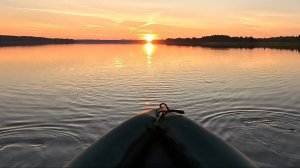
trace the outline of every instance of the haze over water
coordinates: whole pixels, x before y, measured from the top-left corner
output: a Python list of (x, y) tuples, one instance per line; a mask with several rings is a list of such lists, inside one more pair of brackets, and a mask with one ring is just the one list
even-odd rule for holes
[(256, 49), (213, 49), (197, 47), (184, 47), (148, 44), (143, 45), (54, 45), (31, 47), (14, 47), (0, 48), (0, 167), (61, 167), (84, 149), (113, 128), (140, 111), (156, 107), (159, 103), (164, 102), (173, 108), (185, 110), (187, 117), (208, 129), (230, 143), (255, 162), (260, 167), (296, 167), (300, 165), (300, 77), (300, 52), (288, 50)]

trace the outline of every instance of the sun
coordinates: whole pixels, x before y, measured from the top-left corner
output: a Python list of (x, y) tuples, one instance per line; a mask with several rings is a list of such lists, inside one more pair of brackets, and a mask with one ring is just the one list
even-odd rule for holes
[(153, 40), (154, 39), (154, 35), (150, 34), (148, 34), (145, 36), (145, 40), (149, 43), (151, 43)]

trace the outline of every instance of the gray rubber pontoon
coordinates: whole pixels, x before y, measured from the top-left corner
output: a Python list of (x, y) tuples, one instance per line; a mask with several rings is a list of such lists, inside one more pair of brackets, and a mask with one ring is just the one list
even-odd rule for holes
[(256, 167), (252, 162), (237, 150), (224, 141), (202, 127), (198, 125), (181, 114), (183, 112), (176, 110), (169, 110), (167, 107), (167, 110), (152, 110), (140, 114), (128, 120), (111, 131), (96, 142), (68, 164), (66, 168), (89, 167), (202, 167), (206, 168), (215, 167), (228, 167), (251, 168)]

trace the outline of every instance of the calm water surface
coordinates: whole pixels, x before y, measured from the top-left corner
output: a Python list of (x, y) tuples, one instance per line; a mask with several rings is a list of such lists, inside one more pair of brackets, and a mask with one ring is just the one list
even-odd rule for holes
[(110, 130), (130, 117), (143, 110), (155, 107), (161, 102), (167, 102), (171, 107), (185, 110), (188, 117), (210, 130), (237, 148), (261, 167), (298, 167), (300, 163), (300, 52), (285, 50), (257, 49), (231, 49), (221, 50), (196, 47), (182, 47), (146, 44), (148, 45), (55, 45), (32, 47), (18, 47), (0, 48), (0, 167), (61, 167), (80, 152)]

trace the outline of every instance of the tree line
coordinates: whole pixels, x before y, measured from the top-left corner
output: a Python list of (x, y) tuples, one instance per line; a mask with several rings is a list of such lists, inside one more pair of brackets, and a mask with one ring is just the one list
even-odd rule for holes
[(16, 36), (0, 35), (0, 46), (21, 46), (36, 45), (55, 44), (70, 44), (75, 43), (75, 40), (70, 39), (52, 38), (37, 37), (29, 36)]
[(196, 38), (197, 37), (189, 38), (169, 38), (161, 41), (161, 43), (169, 45), (190, 46), (198, 46), (214, 48), (268, 48), (285, 49), (300, 50), (300, 35), (298, 36), (285, 36), (275, 37), (265, 38), (243, 37), (233, 37), (226, 35), (213, 35), (211, 36), (207, 36)]
[(169, 38), (164, 41), (167, 43), (196, 43), (215, 42), (233, 42), (231, 43), (238, 42), (245, 42), (249, 43), (260, 42), (300, 42), (300, 35), (298, 36), (284, 36), (267, 38), (263, 38), (245, 37), (233, 37), (226, 35), (213, 35), (211, 36), (207, 36), (196, 38), (197, 37), (189, 38)]

